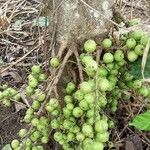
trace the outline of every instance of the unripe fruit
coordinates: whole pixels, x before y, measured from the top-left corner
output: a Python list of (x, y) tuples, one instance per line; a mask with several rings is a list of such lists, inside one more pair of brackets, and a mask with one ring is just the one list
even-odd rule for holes
[(36, 126), (40, 123), (39, 122), (38, 118), (33, 118), (31, 121), (32, 126)]
[(136, 42), (135, 39), (131, 38), (129, 38), (126, 42), (126, 44), (127, 48), (131, 49), (135, 47), (136, 46)]
[(107, 69), (101, 66), (101, 67), (98, 68), (98, 75), (101, 77), (105, 77), (109, 74), (108, 73)]
[(124, 60), (124, 55), (123, 51), (119, 50), (118, 50), (116, 51), (115, 52), (114, 57), (115, 61), (120, 62)]
[(73, 116), (77, 118), (81, 117), (83, 114), (83, 110), (79, 107), (75, 107), (73, 110)]
[(108, 130), (108, 125), (107, 121), (103, 120), (102, 120), (95, 122), (95, 127), (94, 128), (96, 132), (102, 133)]
[(33, 115), (31, 115), (27, 114), (26, 116), (25, 114), (24, 120), (26, 123), (30, 123), (33, 117)]
[(137, 55), (142, 56), (143, 54), (144, 46), (142, 45), (137, 45), (134, 50)]
[(27, 147), (31, 147), (32, 146), (32, 142), (31, 139), (27, 138), (25, 142), (25, 146)]
[(32, 107), (34, 110), (38, 110), (40, 108), (41, 104), (39, 101), (35, 100), (34, 102), (33, 100)]
[(44, 137), (41, 138), (41, 142), (44, 144), (47, 144), (49, 140), (49, 138), (44, 136)]
[(63, 123), (64, 130), (65, 129), (70, 129), (71, 125), (72, 127), (72, 122), (70, 120), (66, 119), (65, 119)]
[(67, 140), (70, 142), (74, 140), (75, 139), (75, 135), (73, 133), (69, 132), (67, 135)]
[(114, 128), (115, 127), (115, 123), (111, 120), (109, 120), (108, 124), (109, 128)]
[(74, 94), (74, 96), (73, 94), (74, 98), (78, 100), (79, 101), (83, 100), (84, 96), (84, 94), (81, 90), (77, 90)]
[(25, 129), (21, 129), (18, 134), (19, 134), (20, 137), (23, 138), (26, 136), (27, 132), (27, 130)]
[(46, 81), (47, 80), (47, 76), (44, 74), (40, 74), (38, 78), (39, 81), (42, 82)]
[(132, 38), (133, 38), (138, 41), (139, 40), (140, 40), (144, 33), (142, 32), (144, 31), (133, 31), (130, 36)]
[(29, 81), (29, 86), (32, 88), (36, 88), (38, 86), (38, 82), (37, 79), (33, 78), (33, 79)]
[(135, 80), (133, 83), (133, 88), (138, 89), (142, 86), (142, 84), (141, 80)]
[(59, 110), (53, 110), (51, 113), (51, 115), (55, 117), (59, 116), (60, 112)]
[(32, 66), (31, 70), (33, 74), (40, 74), (41, 70), (41, 67), (37, 65), (33, 65), (35, 66)]
[(93, 60), (93, 57), (88, 55), (86, 56), (84, 56), (81, 61), (84, 65), (87, 64)]
[(4, 99), (3, 98), (3, 94), (0, 90), (0, 100)]
[(112, 112), (116, 112), (117, 110), (117, 106), (111, 106), (111, 110)]
[(103, 62), (107, 64), (112, 63), (114, 59), (114, 56), (110, 53), (105, 53), (103, 57)]
[(69, 117), (71, 116), (72, 112), (66, 108), (63, 108), (63, 113), (64, 117), (68, 118)]
[(61, 138), (62, 140), (62, 133), (60, 132), (55, 132), (54, 135), (54, 139), (58, 142)]
[(60, 64), (60, 62), (58, 58), (57, 57), (53, 57), (50, 61), (50, 66), (54, 68), (57, 68)]
[(26, 94), (28, 95), (32, 95), (34, 92), (34, 88), (30, 87), (32, 86), (27, 86), (26, 89)]
[(46, 96), (46, 94), (42, 91), (40, 91), (39, 94), (36, 95), (36, 99), (40, 102), (43, 102), (45, 100)]
[(18, 148), (20, 144), (18, 140), (16, 139), (15, 139), (11, 142), (11, 146), (13, 149), (17, 149)]
[(85, 100), (81, 100), (79, 104), (79, 107), (83, 110), (88, 110), (89, 108), (88, 104)]
[(82, 141), (86, 138), (85, 137), (83, 133), (79, 132), (80, 133), (77, 133), (76, 137), (77, 141), (81, 142)]
[(48, 104), (45, 106), (45, 108), (50, 114), (55, 108), (54, 107)]
[(133, 51), (129, 51), (127, 55), (128, 60), (131, 62), (133, 62), (138, 59), (138, 55)]
[(112, 70), (114, 67), (114, 63), (110, 63), (106, 65), (108, 70)]
[(109, 141), (109, 133), (107, 131), (103, 133), (97, 133), (96, 136), (96, 141), (98, 141), (102, 143), (104, 143), (108, 141)]
[(69, 95), (70, 94), (74, 91), (76, 87), (74, 83), (70, 82), (67, 84), (66, 91)]
[(103, 47), (106, 48), (110, 48), (112, 45), (112, 41), (108, 38), (107, 38), (103, 40), (102, 43)]
[(73, 130), (72, 131), (73, 133), (77, 133), (80, 132), (80, 127), (76, 125), (72, 128)]
[(100, 79), (99, 82), (98, 86), (99, 86), (100, 91), (104, 92), (108, 90), (109, 86), (109, 81), (106, 79)]
[(73, 100), (72, 96), (68, 95), (67, 94), (64, 98), (64, 100), (66, 104), (74, 102), (73, 101)]
[(147, 87), (146, 86), (142, 86), (139, 90), (139, 92), (142, 96), (147, 97), (148, 97), (149, 93), (149, 91)]
[(140, 43), (144, 46), (146, 46), (150, 38), (148, 35), (144, 35), (144, 37), (143, 35), (140, 41)]
[(10, 95), (8, 90), (4, 90), (2, 94), (4, 98), (5, 97), (9, 97)]
[(102, 143), (95, 141), (94, 140), (92, 144), (91, 142), (90, 149), (95, 150), (103, 150), (104, 149), (104, 145)]
[(80, 84), (80, 88), (81, 92), (83, 92), (85, 94), (91, 92), (93, 90), (91, 86), (88, 82), (85, 81)]
[(140, 19), (138, 18), (133, 18), (135, 19), (130, 19), (128, 23), (129, 23), (129, 27), (130, 26), (138, 25), (140, 23)]
[(96, 49), (96, 42), (93, 40), (87, 40), (84, 44), (84, 50), (87, 52), (94, 52)]
[(94, 134), (93, 136), (93, 130), (92, 126), (85, 123), (82, 125), (82, 131), (84, 135), (88, 137), (93, 138)]
[(73, 110), (74, 109), (74, 105), (71, 103), (70, 103), (66, 105), (66, 108), (69, 110)]
[(84, 101), (85, 103), (92, 104), (93, 104), (96, 97), (95, 93), (93, 92), (85, 94), (83, 102)]

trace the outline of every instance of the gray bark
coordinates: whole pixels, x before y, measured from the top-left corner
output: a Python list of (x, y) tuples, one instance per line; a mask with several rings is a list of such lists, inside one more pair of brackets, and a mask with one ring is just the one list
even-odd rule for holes
[[(113, 2), (115, 0), (84, 0), (85, 4), (79, 0), (56, 0), (55, 7), (56, 7), (60, 6), (57, 11), (57, 36), (59, 41), (64, 40), (70, 41), (73, 40), (73, 41), (80, 40), (84, 40), (85, 38), (94, 37), (99, 34), (102, 33), (106, 32), (110, 24), (110, 22), (102, 16), (103, 14), (106, 18), (111, 19), (113, 14), (112, 12)], [(89, 6), (85, 5), (88, 4)]]

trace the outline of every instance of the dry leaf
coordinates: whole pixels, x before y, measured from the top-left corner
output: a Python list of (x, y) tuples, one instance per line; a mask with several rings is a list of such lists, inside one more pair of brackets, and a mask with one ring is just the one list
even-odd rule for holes
[(150, 39), (147, 44), (145, 49), (144, 50), (143, 57), (142, 58), (141, 71), (143, 79), (145, 78), (144, 75), (145, 66), (146, 64), (149, 51), (150, 47)]

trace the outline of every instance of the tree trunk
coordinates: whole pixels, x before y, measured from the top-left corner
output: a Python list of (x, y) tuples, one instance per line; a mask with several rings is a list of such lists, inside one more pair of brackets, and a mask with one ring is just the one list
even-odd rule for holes
[(74, 42), (81, 41), (88, 38), (93, 37), (102, 33), (106, 32), (111, 23), (108, 20), (112, 18), (112, 14), (113, 1), (115, 0), (56, 0), (55, 5), (55, 9), (57, 9), (57, 37), (58, 41), (68, 41), (68, 43), (74, 41)]

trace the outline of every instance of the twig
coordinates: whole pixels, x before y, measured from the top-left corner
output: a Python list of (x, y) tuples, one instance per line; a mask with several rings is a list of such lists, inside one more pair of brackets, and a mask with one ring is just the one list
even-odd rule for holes
[(78, 66), (79, 74), (81, 82), (83, 82), (84, 81), (83, 72), (82, 66), (79, 59), (79, 54), (77, 50), (77, 48), (74, 52), (77, 62)]
[(73, 53), (73, 49), (69, 49), (66, 55), (65, 56), (63, 61), (57, 74), (53, 81), (51, 81), (51, 82), (48, 86), (46, 90), (47, 91), (47, 95), (46, 99), (43, 103), (41, 107), (37, 113), (38, 116), (42, 111), (50, 96), (52, 91), (56, 86), (62, 74), (64, 68), (69, 58), (72, 54)]
[[(98, 82), (98, 70), (97, 68), (95, 80), (96, 84), (96, 89), (95, 94), (96, 92), (96, 97), (94, 101), (94, 117), (93, 115), (95, 121), (96, 116), (95, 113), (96, 115), (96, 110), (97, 102), (99, 97), (99, 93)], [(96, 55), (96, 61), (99, 66), (101, 51), (102, 53), (101, 49), (98, 49)]]
[(22, 57), (15, 62), (11, 64), (11, 65), (0, 71), (0, 74), (4, 72), (12, 67), (17, 64), (21, 61), (23, 60), (31, 53), (36, 49), (41, 46), (39, 45), (38, 45), (32, 49)]

